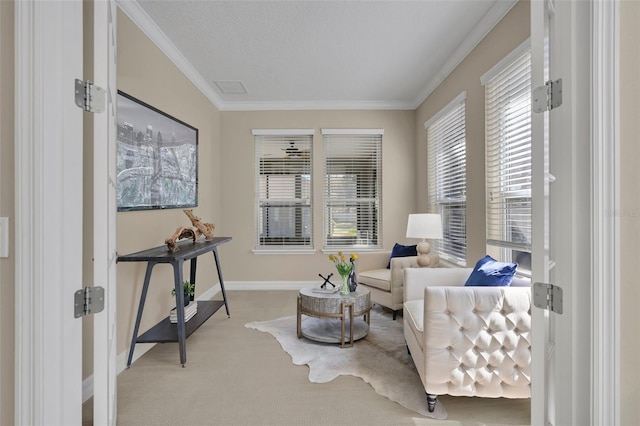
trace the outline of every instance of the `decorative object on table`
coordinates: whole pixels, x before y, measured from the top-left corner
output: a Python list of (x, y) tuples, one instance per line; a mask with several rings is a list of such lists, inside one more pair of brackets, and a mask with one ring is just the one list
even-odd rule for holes
[(439, 262), (439, 258), (437, 254), (429, 254), (431, 249), (431, 244), (425, 240), (430, 239), (443, 239), (443, 233), (441, 216), (438, 214), (410, 214), (408, 220), (406, 238), (421, 238), (422, 240), (417, 246), (417, 250), (418, 258), (417, 262), (420, 267), (435, 267)]
[(210, 223), (205, 223), (201, 222), (200, 218), (193, 215), (193, 210), (182, 210), (189, 218), (191, 222), (193, 227), (197, 228), (198, 237), (203, 234), (207, 240), (211, 239), (214, 235), (215, 225)]
[(179, 246), (177, 244), (178, 240), (188, 239), (192, 239), (194, 243), (197, 239), (195, 230), (192, 228), (178, 227), (172, 236), (166, 239), (165, 238), (165, 243), (171, 252), (174, 253), (179, 250)]
[[(190, 305), (189, 304), (192, 299), (193, 299), (195, 291), (195, 284), (190, 283), (187, 279), (183, 282), (183, 286), (184, 306)], [(175, 288), (171, 290), (171, 295), (175, 297), (176, 293)]]
[[(186, 322), (196, 315), (197, 311), (197, 301), (192, 301), (187, 305), (185, 305), (184, 312), (185, 323)], [(171, 323), (177, 323), (177, 309), (174, 307), (170, 312), (169, 318)]]
[(331, 273), (325, 278), (323, 275), (319, 274), (318, 274), (324, 281), (322, 285), (319, 287), (323, 289), (326, 288), (326, 285), (329, 284), (333, 287), (335, 288), (337, 286), (331, 282), (330, 281), (331, 276), (332, 278), (333, 273)]
[(357, 286), (357, 282), (355, 269), (355, 265), (353, 260), (351, 260), (352, 268), (350, 273), (348, 277), (348, 284), (350, 292), (352, 292), (356, 291)]
[(119, 90), (117, 100), (117, 156), (116, 161), (117, 177), (117, 211), (124, 211), (194, 207), (198, 205), (198, 129), (147, 104)]
[(207, 241), (214, 237), (215, 224), (201, 222), (201, 220), (193, 214), (193, 210), (182, 210), (189, 218), (193, 226), (194, 227), (178, 227), (172, 236), (166, 239), (165, 238), (165, 243), (171, 252), (174, 253), (180, 249), (177, 243), (183, 239), (192, 239), (194, 243), (199, 237), (204, 236)]
[(357, 254), (351, 253), (348, 262), (345, 255), (340, 250), (337, 255), (331, 254), (329, 255), (329, 259), (334, 263), (338, 271), (342, 278), (342, 283), (340, 293), (343, 295), (347, 295), (350, 293), (349, 282), (348, 283), (349, 276), (354, 269), (354, 263), (357, 259)]

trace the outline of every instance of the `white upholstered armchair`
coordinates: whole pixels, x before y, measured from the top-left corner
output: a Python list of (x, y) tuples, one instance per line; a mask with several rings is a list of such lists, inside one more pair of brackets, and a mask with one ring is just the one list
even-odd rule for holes
[(408, 347), (426, 391), (429, 411), (434, 411), (437, 395), (521, 398), (530, 398), (531, 358), (531, 299), (530, 280), (515, 277), (511, 287), (464, 287), (472, 268), (417, 268), (405, 269), (404, 292), (404, 334)]
[(369, 289), (371, 294), (371, 302), (377, 304), (387, 307), (393, 311), (393, 318), (395, 321), (398, 310), (402, 309), (403, 305), (404, 268), (418, 268), (417, 256), (401, 257), (392, 258), (390, 264), (390, 268), (387, 269), (391, 252), (386, 250), (385, 252), (379, 252), (363, 253), (359, 255), (357, 266), (357, 279), (358, 285), (362, 285)]

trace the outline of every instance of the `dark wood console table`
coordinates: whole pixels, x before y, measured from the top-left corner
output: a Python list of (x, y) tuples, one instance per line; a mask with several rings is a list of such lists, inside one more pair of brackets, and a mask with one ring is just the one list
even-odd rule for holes
[[(180, 362), (184, 368), (186, 361), (186, 351), (185, 340), (192, 333), (224, 304), (228, 318), (230, 314), (217, 250), (218, 245), (231, 241), (232, 237), (215, 237), (211, 240), (183, 241), (179, 243), (180, 250), (173, 254), (165, 245), (118, 257), (117, 262), (147, 262), (147, 266), (132, 339), (126, 368), (130, 367), (136, 343), (152, 343), (179, 342)], [(168, 316), (162, 321), (140, 336), (138, 334), (148, 288), (153, 267), (159, 263), (168, 263), (173, 265), (177, 313), (177, 324), (171, 324)], [(184, 260), (190, 260), (190, 283), (195, 284), (197, 260), (197, 256), (212, 252), (214, 257), (223, 299), (222, 301), (198, 301), (198, 309), (196, 315), (185, 323), (184, 318), (183, 272)]]

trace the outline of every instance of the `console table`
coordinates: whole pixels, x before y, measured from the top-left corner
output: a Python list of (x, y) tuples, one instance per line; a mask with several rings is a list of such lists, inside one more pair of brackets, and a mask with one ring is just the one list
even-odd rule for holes
[[(191, 240), (179, 242), (179, 251), (172, 253), (165, 245), (117, 257), (117, 262), (147, 262), (147, 266), (132, 339), (127, 364), (127, 369), (131, 365), (134, 349), (136, 343), (154, 343), (179, 342), (180, 362), (184, 368), (186, 361), (186, 354), (185, 339), (210, 317), (224, 304), (228, 318), (230, 315), (220, 265), (217, 249), (219, 245), (231, 241), (232, 237), (215, 237), (209, 240), (199, 240), (195, 242)], [(138, 334), (148, 288), (153, 267), (160, 263), (167, 263), (173, 265), (177, 316), (177, 324), (171, 324), (169, 316), (139, 337)], [(198, 256), (209, 252), (213, 253), (214, 258), (222, 293), (223, 301), (198, 301), (197, 312), (190, 320), (185, 323), (184, 318), (183, 267), (185, 261), (190, 259), (190, 283), (195, 284), (197, 260)]]

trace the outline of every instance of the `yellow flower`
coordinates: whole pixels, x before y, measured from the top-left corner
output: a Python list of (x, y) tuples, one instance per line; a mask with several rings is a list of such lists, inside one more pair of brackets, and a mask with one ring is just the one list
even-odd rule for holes
[(330, 253), (329, 258), (334, 263), (337, 269), (341, 276), (346, 276), (350, 274), (353, 268), (353, 263), (357, 260), (358, 256), (354, 253), (350, 254), (348, 262), (345, 255), (340, 251), (339, 251), (337, 256)]

